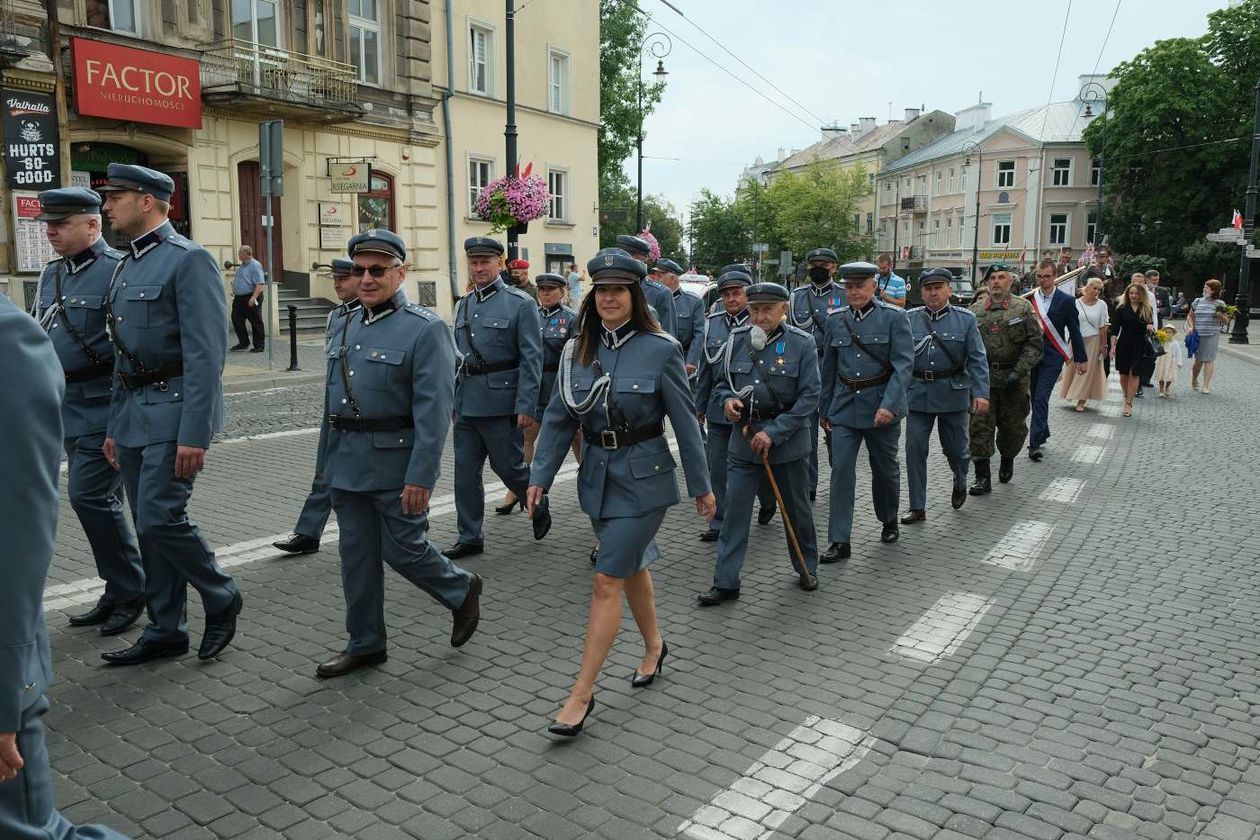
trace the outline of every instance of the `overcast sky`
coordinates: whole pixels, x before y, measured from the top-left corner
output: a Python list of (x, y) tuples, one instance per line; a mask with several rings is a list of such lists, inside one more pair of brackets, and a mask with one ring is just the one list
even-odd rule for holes
[[(893, 0), (670, 0), (687, 18), (680, 17), (661, 0), (637, 0), (654, 19), (650, 32), (663, 28), (674, 35), (672, 51), (664, 60), (669, 74), (664, 99), (646, 123), (644, 192), (664, 194), (683, 214), (701, 188), (732, 194), (741, 169), (759, 155), (772, 161), (779, 147), (802, 148), (819, 139), (819, 118), (847, 126), (864, 116), (900, 118), (908, 106), (954, 112), (983, 98), (993, 104), (993, 116), (1077, 96), (1079, 75), (1106, 71), (1160, 39), (1204, 34), (1208, 12), (1227, 5), (1226, 0), (1121, 0), (1111, 37), (1105, 40), (1115, 0)], [(1066, 16), (1068, 31), (1056, 80), (1055, 62)], [(757, 77), (721, 48), (725, 47), (784, 92)], [(725, 67), (772, 103), (713, 65)], [(624, 167), (634, 184), (635, 160), (632, 155)], [(645, 57), (645, 78), (656, 66)]]

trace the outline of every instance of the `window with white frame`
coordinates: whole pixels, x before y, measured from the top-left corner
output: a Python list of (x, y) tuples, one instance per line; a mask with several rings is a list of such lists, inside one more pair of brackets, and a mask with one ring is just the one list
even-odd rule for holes
[(964, 166), (961, 171), (960, 176), (961, 185), (960, 192), (966, 193), (968, 189), (968, 185), (970, 170), (970, 166)]
[(950, 216), (945, 218), (945, 235), (943, 243), (943, 247), (950, 247), (954, 245), (953, 217)]
[(87, 0), (85, 6), (87, 25), (94, 27), (132, 34), (140, 34), (136, 4), (136, 0)]
[(951, 167), (948, 171), (947, 186), (947, 192), (951, 194), (955, 192), (955, 186), (956, 182), (955, 177), (955, 169)]
[(568, 196), (567, 183), (567, 172), (562, 170), (548, 170), (548, 187), (550, 194), (548, 220), (562, 222), (567, 220), (567, 200)]
[(866, 233), (871, 234), (874, 229), (874, 222), (873, 213), (866, 213)]
[(494, 161), (487, 158), (469, 157), (469, 178), (468, 182), (469, 196), (469, 216), (476, 216), (475, 205), (485, 187), (494, 177)]
[(999, 245), (1008, 245), (1011, 240), (1011, 223), (1012, 215), (1009, 213), (996, 213), (991, 216), (992, 226), (992, 244), (996, 246)]
[(997, 173), (996, 188), (1000, 189), (1013, 187), (1015, 182), (1015, 161), (999, 161), (997, 164)]
[(931, 243), (931, 247), (940, 247), (942, 243), (940, 236), (941, 224), (940, 219), (933, 219), (933, 227)]
[(1052, 182), (1053, 186), (1060, 186), (1064, 187), (1071, 186), (1072, 164), (1072, 158), (1057, 158), (1053, 159), (1052, 176)]
[(853, 218), (854, 222), (854, 227), (853, 229), (856, 234), (861, 228), (861, 213), (855, 213)]
[(1050, 244), (1061, 245), (1067, 244), (1068, 239), (1069, 217), (1065, 212), (1061, 214), (1050, 214), (1049, 240)]
[(570, 62), (568, 54), (549, 48), (548, 55), (549, 75), (548, 102), (549, 112), (567, 116), (570, 112)]
[(1094, 243), (1096, 240), (1098, 221), (1098, 212), (1095, 210), (1090, 210), (1087, 214), (1086, 244)]
[(1091, 174), (1090, 185), (1096, 187), (1099, 185), (1101, 178), (1102, 166), (1102, 162), (1100, 158), (1093, 158), (1091, 162)]
[(943, 173), (940, 171), (936, 171), (933, 186), (933, 195), (938, 196), (941, 194), (942, 183), (943, 179)]
[(356, 68), (359, 82), (374, 85), (381, 84), (381, 41), (380, 4), (383, 0), (348, 0), (350, 61)]
[(486, 27), (474, 24), (469, 28), (469, 78), (468, 87), (470, 92), (490, 96), (493, 92), (493, 31)]

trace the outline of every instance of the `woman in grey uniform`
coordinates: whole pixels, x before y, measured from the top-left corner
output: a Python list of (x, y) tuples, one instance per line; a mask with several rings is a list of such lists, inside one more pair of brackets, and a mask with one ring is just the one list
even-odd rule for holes
[(575, 432), (580, 428), (585, 442), (577, 481), (580, 506), (591, 520), (600, 543), (590, 614), (580, 672), (567, 700), (548, 732), (564, 736), (577, 736), (594, 705), (593, 688), (621, 623), (623, 591), (646, 646), (643, 659), (631, 680), (634, 687), (651, 685), (668, 651), (658, 627), (649, 565), (660, 555), (654, 541), (667, 509), (680, 501), (673, 473), (676, 465), (663, 431), (666, 415), (674, 431), (690, 497), (694, 496), (698, 513), (711, 520), (716, 510), (704, 452), (680, 345), (652, 319), (640, 284), (646, 267), (618, 248), (598, 252), (587, 265), (594, 289), (583, 302), (579, 317), (580, 335), (564, 347), (554, 395), (546, 411), (533, 462), (527, 500), (531, 513), (553, 481)]

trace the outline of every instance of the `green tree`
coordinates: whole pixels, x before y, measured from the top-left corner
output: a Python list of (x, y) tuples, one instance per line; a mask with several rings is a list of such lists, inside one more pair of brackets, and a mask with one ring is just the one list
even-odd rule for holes
[(1186, 246), (1181, 253), (1179, 262), (1185, 266), (1181, 277), (1174, 277), (1173, 283), (1185, 289), (1189, 298), (1191, 290), (1197, 292), (1204, 280), (1214, 278), (1223, 280), (1226, 276), (1234, 274), (1239, 267), (1240, 255), (1238, 246), (1226, 243), (1211, 242), (1201, 239)]
[(787, 172), (778, 177), (766, 188), (755, 187), (747, 192), (746, 207), (766, 219), (765, 237), (759, 240), (771, 246), (770, 253), (777, 253), (779, 249), (790, 250), (798, 260), (815, 247), (832, 247), (842, 263), (862, 256), (873, 248), (871, 237), (862, 233), (854, 217), (859, 211), (859, 200), (870, 191), (863, 167), (840, 168), (815, 161), (799, 173)]
[(635, 6), (622, 0), (600, 0), (600, 96), (601, 124), (598, 134), (598, 163), (602, 201), (604, 188), (612, 189), (616, 184), (624, 181), (620, 168), (634, 149), (643, 118), (650, 115), (661, 98), (664, 88), (663, 81), (643, 85), (642, 113), (638, 106), (638, 86), (643, 84), (640, 47), (649, 20)]
[(723, 266), (744, 258), (750, 253), (751, 245), (750, 232), (737, 201), (720, 196), (705, 188), (693, 205), (689, 229), (694, 261), (697, 267), (707, 270), (718, 270)]

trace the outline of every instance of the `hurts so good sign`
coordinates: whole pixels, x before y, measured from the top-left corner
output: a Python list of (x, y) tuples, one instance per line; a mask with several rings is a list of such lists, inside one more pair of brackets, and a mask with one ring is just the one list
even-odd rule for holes
[(200, 129), (202, 123), (200, 69), (196, 60), (79, 38), (71, 38), (74, 72), (74, 108), (80, 115), (95, 116), (140, 123)]
[(11, 188), (27, 190), (43, 190), (60, 187), (60, 147), (55, 104), (52, 95), (3, 89), (0, 93), (3, 101), (3, 116), (4, 158), (7, 183)]

